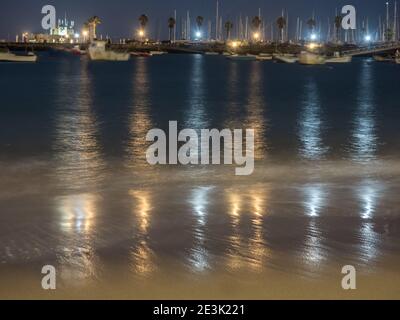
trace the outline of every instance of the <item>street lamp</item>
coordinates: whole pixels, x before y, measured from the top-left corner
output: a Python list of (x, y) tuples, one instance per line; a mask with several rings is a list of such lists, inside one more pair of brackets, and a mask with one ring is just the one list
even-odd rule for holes
[(198, 41), (198, 39), (201, 39), (202, 35), (203, 34), (199, 31), (197, 31), (195, 35)]
[(313, 41), (317, 40), (317, 34), (313, 33), (310, 35), (310, 39)]
[(256, 31), (253, 35), (254, 40), (256, 40), (256, 41), (260, 39), (260, 34), (257, 32)]

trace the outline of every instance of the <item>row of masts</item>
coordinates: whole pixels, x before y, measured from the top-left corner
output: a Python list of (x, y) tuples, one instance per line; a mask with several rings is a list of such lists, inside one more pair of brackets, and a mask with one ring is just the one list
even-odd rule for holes
[[(172, 41), (183, 40), (200, 40), (196, 36), (196, 31), (202, 30), (201, 40), (210, 40), (223, 41), (232, 39), (249, 41), (254, 40), (254, 35), (257, 34), (257, 41), (299, 42), (306, 40), (310, 40), (310, 35), (315, 35), (318, 41), (334, 42), (357, 43), (367, 40), (376, 42), (399, 41), (399, 23), (397, 11), (397, 2), (394, 3), (393, 10), (393, 16), (390, 12), (390, 5), (386, 2), (386, 15), (383, 19), (381, 15), (374, 21), (375, 27), (371, 29), (371, 22), (368, 17), (358, 20), (356, 30), (345, 30), (338, 26), (335, 20), (339, 15), (337, 9), (335, 16), (324, 21), (316, 17), (314, 12), (309, 19), (304, 20), (299, 17), (290, 17), (288, 10), (282, 10), (281, 16), (276, 19), (269, 21), (262, 15), (261, 8), (259, 8), (257, 16), (260, 22), (258, 26), (253, 24), (254, 17), (245, 16), (241, 14), (232, 21), (228, 19), (224, 20), (219, 1), (216, 1), (216, 11), (215, 20), (209, 18), (203, 25), (198, 25), (195, 18), (192, 17), (189, 10), (183, 15), (181, 15), (178, 22), (177, 10), (174, 10), (174, 18), (176, 22), (172, 35)], [(283, 18), (280, 25), (278, 23), (278, 18)], [(228, 30), (229, 26), (228, 21), (233, 30)]]

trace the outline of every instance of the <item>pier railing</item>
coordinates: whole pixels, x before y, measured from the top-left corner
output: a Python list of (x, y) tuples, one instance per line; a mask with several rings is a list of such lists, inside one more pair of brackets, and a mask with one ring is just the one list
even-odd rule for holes
[(354, 56), (371, 54), (384, 52), (393, 50), (400, 49), (400, 42), (392, 42), (390, 43), (389, 43), (373, 45), (366, 46), (355, 49), (344, 51), (342, 53), (343, 55), (347, 55)]

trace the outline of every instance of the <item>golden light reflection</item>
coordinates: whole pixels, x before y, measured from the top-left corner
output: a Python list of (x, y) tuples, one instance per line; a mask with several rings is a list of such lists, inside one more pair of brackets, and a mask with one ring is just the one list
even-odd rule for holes
[(132, 268), (136, 275), (143, 276), (147, 276), (154, 271), (156, 267), (155, 265), (153, 252), (149, 246), (147, 239), (150, 225), (150, 219), (152, 207), (152, 200), (149, 192), (141, 190), (130, 190), (129, 194), (133, 201), (133, 205), (132, 209), (135, 218), (135, 222), (138, 226), (138, 230), (135, 234), (135, 245), (132, 249)]
[(132, 113), (129, 120), (130, 134), (130, 139), (127, 146), (127, 152), (129, 156), (129, 162), (126, 164), (130, 167), (138, 167), (147, 166), (146, 155), (146, 150), (150, 144), (146, 140), (146, 136), (149, 130), (154, 128), (150, 113), (150, 102), (149, 98), (150, 94), (149, 90), (150, 86), (149, 82), (148, 63), (148, 59), (135, 59), (136, 68), (135, 69), (133, 85), (132, 91), (133, 95), (132, 102), (133, 100)]
[(100, 198), (92, 194), (77, 194), (75, 195), (63, 196), (56, 199), (57, 210), (60, 215), (60, 226), (61, 230), (64, 234), (63, 240), (59, 247), (60, 278), (73, 284), (83, 284), (82, 280), (88, 281), (96, 278), (97, 272), (96, 265), (97, 255), (96, 257), (94, 246), (95, 224)]
[(56, 198), (57, 219), (61, 230), (64, 234), (58, 248), (58, 258), (61, 268), (59, 277), (71, 283), (84, 284), (83, 280), (88, 281), (96, 279), (97, 256), (94, 249), (95, 225), (98, 214), (100, 197), (96, 196), (98, 188), (104, 179), (104, 171), (105, 165), (98, 140), (98, 123), (92, 108), (92, 84), (88, 69), (87, 59), (76, 62), (81, 64), (79, 77), (71, 76), (71, 69), (69, 63), (61, 63), (62, 72), (58, 72), (59, 76), (57, 80), (60, 92), (57, 96), (61, 98), (57, 103), (54, 146), (56, 151), (55, 176), (60, 187), (71, 192), (72, 194)]
[(208, 213), (209, 197), (214, 187), (210, 186), (206, 187), (198, 187), (192, 190), (192, 194), (189, 200), (189, 202), (193, 208), (193, 212), (195, 216), (195, 220), (194, 233), (195, 239), (193, 248), (191, 250), (191, 254), (189, 259), (192, 266), (196, 271), (200, 272), (204, 271), (210, 267), (209, 262), (209, 254), (208, 250), (205, 245), (206, 237), (205, 233)]
[(249, 72), (249, 86), (248, 101), (246, 107), (246, 118), (244, 122), (245, 129), (253, 129), (255, 132), (255, 160), (260, 160), (264, 159), (268, 148), (268, 143), (265, 138), (268, 122), (265, 117), (265, 113), (266, 107), (264, 99), (263, 78), (263, 70), (258, 63), (253, 63), (251, 66), (251, 72)]
[[(228, 268), (235, 270), (248, 267), (255, 271), (259, 271), (263, 269), (264, 259), (270, 254), (264, 240), (263, 229), (263, 220), (266, 213), (269, 196), (269, 187), (264, 187), (244, 191), (230, 189), (226, 190), (226, 194), (229, 205), (229, 214), (231, 217), (231, 224), (232, 232), (229, 238), (230, 248), (227, 257), (227, 264)], [(245, 223), (250, 218), (252, 230), (251, 237), (245, 240), (241, 235), (240, 226), (241, 220)]]
[(89, 234), (92, 230), (94, 223), (97, 208), (96, 207), (97, 197), (92, 194), (81, 194), (77, 195), (66, 196), (59, 198), (58, 203), (58, 210), (61, 215), (61, 227), (65, 232), (72, 233), (84, 233)]

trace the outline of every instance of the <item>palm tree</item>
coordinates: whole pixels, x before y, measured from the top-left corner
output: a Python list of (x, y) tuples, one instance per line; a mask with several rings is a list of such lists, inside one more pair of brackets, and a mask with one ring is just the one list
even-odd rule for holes
[(280, 31), (281, 42), (285, 41), (284, 40), (284, 29), (286, 26), (286, 19), (282, 16), (280, 16), (277, 20), (277, 24), (278, 28)]
[(175, 27), (176, 23), (176, 20), (172, 17), (171, 16), (168, 20), (169, 36), (169, 40), (172, 41), (173, 35), (173, 31)]
[(197, 16), (196, 21), (198, 29), (198, 31), (200, 31), (204, 20), (205, 19), (201, 16)]
[(336, 34), (336, 42), (339, 42), (340, 38), (340, 31), (342, 23), (342, 16), (338, 15), (335, 18), (334, 22), (335, 26)]
[(142, 14), (139, 18), (139, 22), (142, 29), (143, 30), (145, 29), (147, 25), (149, 20), (147, 16), (144, 14)]
[(252, 24), (254, 30), (259, 31), (261, 24), (261, 20), (259, 16), (255, 16), (252, 20), (251, 24)]
[(229, 40), (231, 35), (231, 31), (233, 28), (233, 23), (231, 21), (227, 21), (225, 24), (226, 34), (226, 39)]
[(88, 20), (86, 24), (88, 25), (89, 33), (89, 37), (90, 41), (92, 41), (97, 38), (96, 35), (96, 29), (97, 25), (101, 24), (101, 21), (99, 17), (97, 16), (93, 16)]
[(309, 28), (310, 32), (313, 32), (315, 28), (316, 24), (316, 22), (314, 18), (310, 18), (307, 22), (307, 24)]

